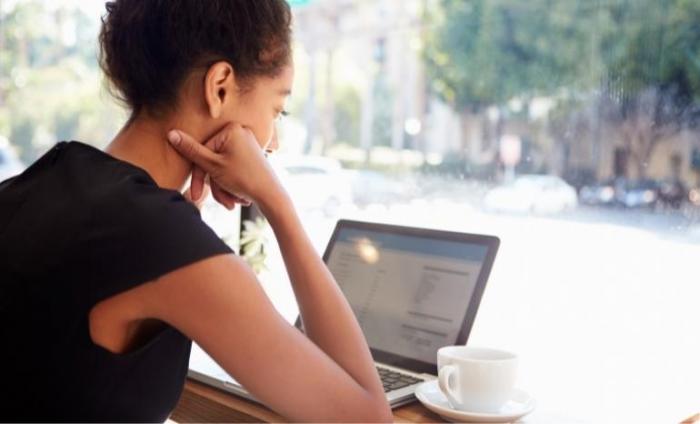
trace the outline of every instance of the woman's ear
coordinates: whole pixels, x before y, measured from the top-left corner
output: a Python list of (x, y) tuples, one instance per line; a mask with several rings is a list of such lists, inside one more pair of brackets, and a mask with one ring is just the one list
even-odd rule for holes
[(204, 85), (206, 105), (210, 116), (214, 119), (220, 118), (223, 112), (223, 108), (226, 103), (231, 101), (235, 94), (235, 88), (236, 88), (234, 71), (231, 65), (223, 60), (212, 65), (207, 72), (205, 76)]

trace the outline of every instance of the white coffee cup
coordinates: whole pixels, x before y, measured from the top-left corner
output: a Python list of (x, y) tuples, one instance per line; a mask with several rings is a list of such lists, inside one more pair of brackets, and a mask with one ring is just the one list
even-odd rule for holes
[(438, 350), (439, 388), (446, 396), (453, 408), (467, 412), (497, 413), (504, 404), (510, 399), (515, 381), (517, 369), (517, 356), (512, 353), (500, 350), (462, 346), (446, 346)]

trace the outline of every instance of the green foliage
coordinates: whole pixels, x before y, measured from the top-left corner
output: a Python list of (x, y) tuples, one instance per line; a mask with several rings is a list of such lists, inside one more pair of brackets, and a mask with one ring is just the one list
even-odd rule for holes
[(334, 121), (336, 132), (336, 139), (338, 144), (343, 143), (358, 147), (360, 143), (361, 98), (355, 89), (348, 86), (341, 89), (335, 99), (335, 114)]
[(427, 36), (424, 56), (434, 91), (459, 110), (468, 109), (478, 111), (490, 105), (501, 104), (517, 96), (526, 98), (538, 94), (555, 92), (559, 88), (580, 83), (579, 76), (585, 65), (580, 61), (589, 45), (590, 25), (595, 11), (582, 8), (579, 1), (564, 1), (532, 0), (525, 2), (517, 0), (441, 0), (439, 9), (427, 17), (433, 29)]
[(624, 40), (622, 54), (612, 57), (609, 64), (609, 72), (617, 85), (617, 89), (623, 93), (623, 107), (629, 104), (634, 105), (639, 95), (652, 88), (660, 92), (660, 99), (670, 102), (670, 106), (677, 108), (679, 113), (700, 100), (700, 26), (700, 3), (696, 1), (680, 0), (643, 0), (643, 6), (627, 10), (621, 23), (618, 37)]
[(605, 45), (614, 47), (606, 58), (607, 76), (605, 88), (606, 102), (613, 105), (604, 117), (620, 124), (625, 149), (629, 159), (636, 166), (637, 176), (644, 177), (648, 163), (657, 144), (664, 139), (672, 136), (686, 126), (697, 126), (700, 122), (700, 29), (700, 2), (685, 0), (639, 0), (633, 7), (622, 3), (618, 4), (615, 15), (617, 21), (615, 38), (608, 39)]
[(700, 102), (700, 2), (693, 0), (678, 0), (676, 8), (672, 10), (669, 25), (673, 30), (668, 40), (668, 47), (673, 53), (668, 59), (668, 65), (665, 74), (669, 76), (673, 75), (682, 74), (687, 78), (687, 82), (695, 102)]
[(19, 116), (11, 121), (10, 132), (10, 140), (13, 140), (15, 146), (18, 150), (20, 155), (20, 159), (29, 162), (34, 155), (33, 148), (31, 141), (34, 137), (35, 127), (30, 117), (19, 117)]
[(674, 90), (675, 95), (698, 101), (700, 94), (700, 4), (697, 0), (615, 0), (606, 2), (575, 0), (441, 0), (438, 7), (427, 17), (433, 30), (428, 33), (424, 54), (433, 90), (458, 110), (481, 110), (486, 106), (502, 104), (515, 97), (527, 98), (533, 95), (563, 96), (573, 97), (596, 90), (606, 81), (630, 99), (651, 87)]
[(372, 142), (373, 146), (391, 146), (392, 132), (392, 118), (393, 96), (386, 77), (386, 73), (380, 73), (375, 81), (374, 92), (373, 90), (374, 102), (373, 106), (374, 112), (372, 126)]
[(249, 220), (242, 221), (244, 228), (242, 232), (240, 241), (242, 257), (257, 274), (267, 269), (265, 262), (267, 258), (267, 254), (265, 250), (265, 245), (267, 241), (265, 234), (267, 227), (267, 221), (259, 216), (255, 221)]
[(424, 55), (433, 91), (463, 114), (474, 113), (482, 116), (486, 107), (495, 106), (502, 111), (511, 100), (527, 101), (537, 95), (554, 100), (554, 109), (549, 111), (548, 130), (558, 142), (575, 143), (583, 135), (570, 129), (586, 122), (592, 129), (604, 121), (617, 127), (630, 160), (636, 165), (638, 177), (643, 177), (656, 144), (678, 132), (682, 126), (700, 126), (700, 2), (696, 0), (528, 0), (435, 0), (440, 5), (428, 17), (431, 30), (426, 40)]
[(29, 164), (56, 141), (76, 139), (102, 147), (113, 136), (125, 120), (125, 113), (102, 90), (101, 75), (97, 62), (96, 44), (99, 20), (86, 16), (80, 9), (60, 4), (49, 8), (44, 1), (29, 0), (14, 3), (0, 12), (0, 135), (8, 136), (13, 145), (17, 146), (23, 161)]

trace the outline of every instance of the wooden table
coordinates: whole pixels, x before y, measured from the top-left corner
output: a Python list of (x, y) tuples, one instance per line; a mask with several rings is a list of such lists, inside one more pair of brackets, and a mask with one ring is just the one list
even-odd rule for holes
[[(176, 423), (211, 422), (286, 422), (286, 419), (265, 407), (238, 396), (207, 386), (195, 381), (188, 379), (186, 383), (180, 400), (170, 419)], [(442, 418), (426, 409), (420, 402), (416, 401), (393, 410), (395, 423), (426, 423), (445, 422)]]
[[(216, 389), (188, 379), (186, 383), (180, 400), (169, 421), (171, 424), (181, 423), (246, 422), (288, 422), (285, 418), (265, 407), (238, 396)], [(393, 410), (395, 423), (443, 423), (447, 421), (426, 409), (420, 402), (416, 401)], [(536, 411), (524, 419), (528, 423), (535, 423), (558, 424), (571, 422), (580, 423), (577, 419), (572, 421), (562, 416), (542, 414)], [(684, 420), (680, 424), (700, 424), (700, 413)]]

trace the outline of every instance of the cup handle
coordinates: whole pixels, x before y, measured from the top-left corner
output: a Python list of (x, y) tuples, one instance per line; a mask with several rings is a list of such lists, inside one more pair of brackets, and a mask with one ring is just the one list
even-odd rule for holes
[(439, 369), (438, 378), (439, 386), (443, 393), (445, 393), (452, 406), (455, 408), (463, 403), (459, 390), (455, 391), (450, 385), (450, 378), (454, 375), (456, 379), (456, 385), (459, 389), (459, 382), (458, 378), (459, 374), (457, 371), (457, 367), (453, 365), (445, 365)]

